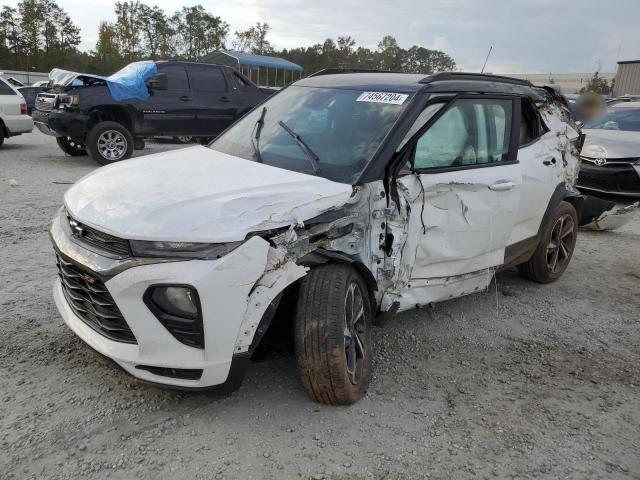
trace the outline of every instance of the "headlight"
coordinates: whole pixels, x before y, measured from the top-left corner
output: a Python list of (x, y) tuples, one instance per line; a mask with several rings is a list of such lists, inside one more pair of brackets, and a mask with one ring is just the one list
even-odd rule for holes
[(183, 242), (149, 241), (130, 240), (131, 249), (134, 256), (147, 257), (164, 257), (168, 256), (175, 257), (197, 259), (218, 259), (229, 253), (242, 244), (243, 242), (218, 243), (216, 244), (205, 243)]
[(74, 108), (78, 105), (79, 101), (79, 95), (60, 95), (58, 101), (58, 108), (63, 109), (70, 109)]

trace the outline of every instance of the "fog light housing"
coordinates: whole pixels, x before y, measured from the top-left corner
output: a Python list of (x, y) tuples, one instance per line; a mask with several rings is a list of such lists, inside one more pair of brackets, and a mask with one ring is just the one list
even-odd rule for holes
[(197, 348), (204, 348), (204, 337), (202, 315), (199, 297), (197, 292), (193, 287), (186, 285), (153, 285), (146, 290), (143, 300), (147, 306), (160, 322), (177, 340), (186, 345)]

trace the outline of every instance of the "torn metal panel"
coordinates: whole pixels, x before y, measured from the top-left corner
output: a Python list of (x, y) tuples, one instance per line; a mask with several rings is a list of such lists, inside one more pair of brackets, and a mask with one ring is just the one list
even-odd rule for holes
[[(623, 226), (630, 222), (634, 218), (638, 211), (639, 202), (636, 202), (630, 205), (621, 206), (615, 204), (603, 212), (598, 215), (594, 215), (595, 211), (591, 210), (591, 216), (583, 219), (580, 225), (581, 226), (590, 230), (614, 230)], [(586, 197), (589, 198), (596, 198), (594, 197)], [(606, 202), (610, 203), (614, 202)]]
[(245, 352), (249, 350), (262, 317), (271, 303), (283, 292), (285, 288), (305, 275), (308, 269), (298, 265), (290, 261), (278, 269), (266, 273), (259, 279), (247, 300), (247, 307), (241, 324), (238, 333), (234, 348), (235, 353)]

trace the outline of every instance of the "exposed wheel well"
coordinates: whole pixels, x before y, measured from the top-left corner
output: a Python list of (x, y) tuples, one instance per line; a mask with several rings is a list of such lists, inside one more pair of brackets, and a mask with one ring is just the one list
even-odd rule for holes
[(0, 119), (0, 136), (1, 134), (4, 138), (8, 138), (9, 136), (8, 130), (7, 129), (2, 119)]
[(124, 126), (133, 134), (133, 120), (131, 115), (125, 108), (116, 106), (100, 106), (102, 107), (97, 107), (90, 112), (89, 119), (87, 126), (87, 129), (91, 129), (95, 124), (105, 121), (112, 121), (120, 123)]

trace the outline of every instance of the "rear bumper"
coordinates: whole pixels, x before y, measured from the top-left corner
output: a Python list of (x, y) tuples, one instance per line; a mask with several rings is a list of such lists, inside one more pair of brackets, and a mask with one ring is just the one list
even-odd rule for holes
[(30, 116), (26, 115), (7, 115), (3, 119), (8, 132), (9, 136), (19, 135), (23, 133), (28, 133), (32, 131), (34, 126), (34, 121)]
[(48, 112), (37, 110), (33, 110), (33, 120), (38, 129), (43, 133), (54, 136), (61, 137), (61, 136), (84, 140), (87, 132), (87, 128), (88, 116), (82, 114), (63, 111), (54, 109)]

